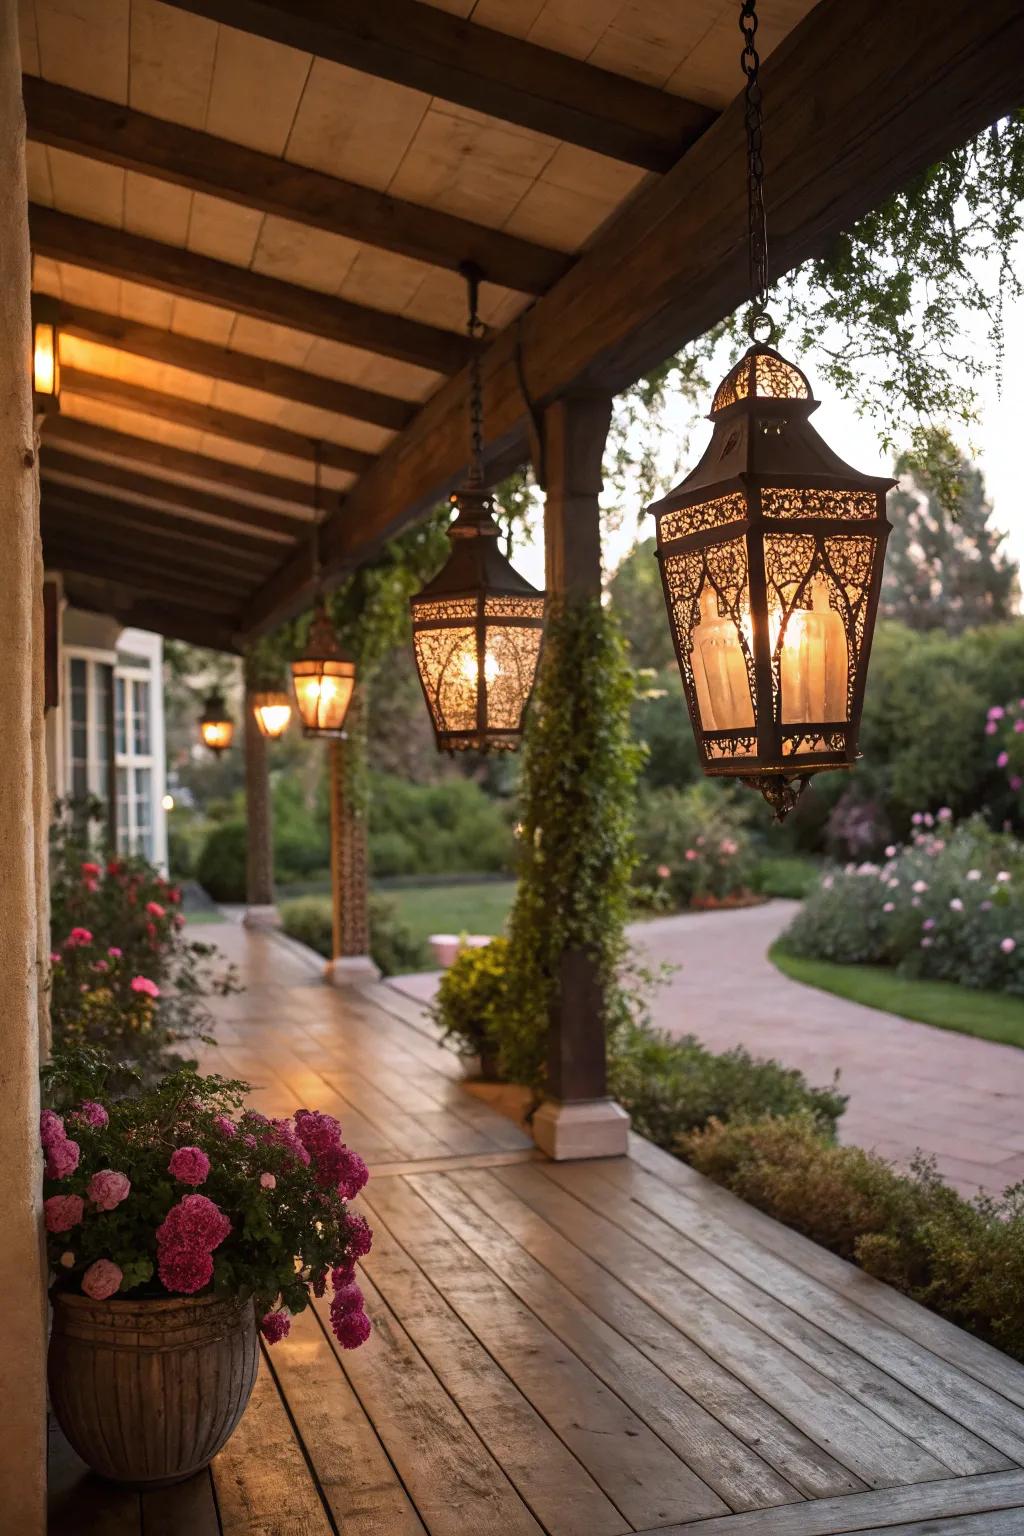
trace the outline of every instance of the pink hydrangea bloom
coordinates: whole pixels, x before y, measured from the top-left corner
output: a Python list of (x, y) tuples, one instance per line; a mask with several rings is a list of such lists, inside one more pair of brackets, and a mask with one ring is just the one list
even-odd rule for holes
[(188, 1245), (172, 1244), (158, 1247), (157, 1271), (162, 1284), (169, 1291), (190, 1295), (202, 1290), (213, 1277), (213, 1258), (207, 1250)]
[(124, 1173), (109, 1169), (105, 1169), (93, 1174), (87, 1187), (87, 1193), (90, 1200), (99, 1211), (109, 1211), (115, 1209), (130, 1194), (131, 1182)]
[(350, 1199), (354, 1198), (369, 1180), (369, 1171), (365, 1162), (359, 1154), (346, 1147), (342, 1152), (342, 1169), (338, 1182), (338, 1189), (343, 1198)]
[(268, 1190), (275, 1190), (277, 1182), (276, 1177), (272, 1172), (263, 1171), (259, 1177), (259, 1182), (261, 1187)]
[(183, 1197), (168, 1213), (156, 1234), (158, 1243), (174, 1241), (193, 1241), (199, 1246), (211, 1252), (220, 1245), (232, 1230), (230, 1221), (215, 1203), (207, 1197), (199, 1194), (191, 1194)]
[(353, 1280), (335, 1291), (332, 1306), (337, 1308), (339, 1313), (363, 1309), (364, 1297), (359, 1285)]
[(95, 1129), (105, 1128), (109, 1122), (109, 1115), (105, 1108), (97, 1102), (85, 1100), (70, 1117), (76, 1123), (83, 1124)]
[(186, 1146), (175, 1149), (168, 1164), (168, 1171), (179, 1181), (194, 1187), (204, 1183), (210, 1172), (210, 1160), (200, 1147)]
[(238, 1135), (237, 1125), (227, 1116), (223, 1115), (218, 1115), (214, 1117), (213, 1124), (218, 1133), (226, 1138), (232, 1138)]
[(77, 1168), (80, 1157), (80, 1149), (78, 1143), (66, 1137), (53, 1139), (46, 1149), (45, 1169), (46, 1177), (59, 1180), (66, 1177)]
[(70, 933), (64, 943), (65, 948), (72, 948), (90, 944), (94, 938), (92, 932), (86, 928), (77, 926), (72, 928)]
[(291, 1323), (291, 1316), (285, 1308), (268, 1311), (262, 1318), (259, 1325), (261, 1334), (270, 1344), (274, 1344), (289, 1334)]
[(123, 1272), (115, 1263), (106, 1259), (100, 1259), (91, 1264), (86, 1270), (82, 1278), (82, 1290), (86, 1295), (95, 1300), (106, 1299), (115, 1293), (120, 1287), (123, 1277)]
[(326, 1189), (337, 1186), (347, 1172), (346, 1149), (341, 1137), (340, 1126), (334, 1117), (318, 1111), (298, 1110), (294, 1117), (296, 1135), (311, 1157), (315, 1168), (316, 1181), (320, 1187)]
[(53, 1233), (65, 1232), (81, 1222), (84, 1209), (82, 1197), (75, 1195), (56, 1195), (48, 1198), (44, 1203), (44, 1220), (47, 1231)]
[(348, 1223), (349, 1227), (349, 1247), (352, 1254), (355, 1258), (363, 1257), (370, 1252), (372, 1245), (372, 1230), (366, 1220), (360, 1214), (349, 1215)]
[(356, 1273), (354, 1261), (344, 1265), (336, 1266), (331, 1270), (331, 1281), (333, 1290), (340, 1290), (354, 1282)]
[(66, 1133), (62, 1117), (51, 1109), (43, 1109), (40, 1115), (40, 1140), (44, 1149), (48, 1149), (54, 1141), (66, 1139)]
[(292, 1120), (287, 1118), (270, 1121), (273, 1130), (269, 1140), (274, 1144), (282, 1147), (301, 1163), (307, 1166), (310, 1162), (310, 1154), (299, 1138)]
[(122, 957), (123, 951), (120, 947), (114, 946), (110, 946), (107, 951), (108, 956), (115, 959)]
[(132, 978), (130, 985), (132, 991), (157, 999), (160, 995), (160, 990), (156, 983), (140, 974)]
[(352, 1349), (359, 1347), (369, 1338), (372, 1328), (370, 1321), (364, 1311), (352, 1311), (337, 1317), (332, 1316), (332, 1330), (343, 1348)]

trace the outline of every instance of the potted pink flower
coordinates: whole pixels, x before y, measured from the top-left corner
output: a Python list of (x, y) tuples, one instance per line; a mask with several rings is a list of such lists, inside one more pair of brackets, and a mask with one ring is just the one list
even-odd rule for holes
[[(371, 1246), (371, 1229), (348, 1205), (369, 1177), (363, 1160), (345, 1144), (336, 1119), (302, 1108), (284, 1120), (241, 1109), (246, 1085), (181, 1070), (139, 1095), (104, 1104), (99, 1091), (42, 1111), (41, 1136), (45, 1157), (44, 1217), (52, 1272), (53, 1326), (48, 1367), (53, 1408), (71, 1444), (96, 1472), (141, 1489), (179, 1481), (205, 1466), (237, 1426), (256, 1378), (259, 1332), (271, 1345), (288, 1334), (291, 1316), (331, 1288), (330, 1323), (342, 1348), (357, 1348), (371, 1332), (353, 1267)], [(60, 1062), (45, 1077), (51, 1090), (62, 1082)]]

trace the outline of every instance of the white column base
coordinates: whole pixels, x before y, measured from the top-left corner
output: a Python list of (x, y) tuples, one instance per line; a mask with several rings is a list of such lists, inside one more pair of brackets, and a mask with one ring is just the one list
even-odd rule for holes
[(381, 980), (381, 973), (369, 955), (360, 956), (341, 956), (325, 963), (324, 978), (328, 983), (337, 986), (357, 985), (361, 982)]
[(554, 1100), (546, 1100), (533, 1117), (532, 1128), (535, 1144), (552, 1160), (569, 1160), (624, 1156), (628, 1148), (629, 1116), (619, 1104), (610, 1098), (564, 1103)]
[(281, 920), (279, 912), (274, 904), (252, 905), (247, 907), (242, 920), (244, 926), (256, 929), (281, 928)]

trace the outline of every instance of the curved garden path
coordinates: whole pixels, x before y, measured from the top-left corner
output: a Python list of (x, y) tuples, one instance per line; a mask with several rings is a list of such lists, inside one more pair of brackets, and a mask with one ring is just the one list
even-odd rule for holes
[(1024, 1178), (1024, 1050), (918, 1024), (805, 986), (782, 975), (767, 958), (767, 951), (788, 923), (798, 903), (777, 901), (740, 911), (676, 915), (633, 925), (630, 936), (649, 963), (668, 962), (681, 967), (653, 999), (654, 1022), (675, 1034), (693, 1033), (716, 1051), (738, 1044), (803, 1070), (813, 1084), (826, 1084), (837, 1067), (850, 1102), (841, 1124), (841, 1137), (905, 1164), (917, 1148), (936, 1155), (941, 1172), (964, 1193), (975, 1194), (980, 1186), (994, 1193)]

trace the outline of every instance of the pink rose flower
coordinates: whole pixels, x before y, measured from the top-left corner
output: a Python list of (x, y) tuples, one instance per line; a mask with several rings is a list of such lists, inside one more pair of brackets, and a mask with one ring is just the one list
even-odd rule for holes
[(223, 1115), (218, 1115), (214, 1117), (213, 1124), (218, 1133), (226, 1138), (232, 1138), (238, 1135), (236, 1124), (227, 1116)]
[(51, 951), (50, 956), (49, 955), (51, 965), (59, 965), (61, 962), (61, 957), (59, 953), (55, 951)]
[(131, 991), (154, 998), (159, 998), (160, 990), (156, 983), (141, 975), (136, 975), (130, 982)]
[(166, 909), (155, 901), (151, 901), (146, 904), (146, 912), (154, 917), (161, 918), (166, 915)]
[(685, 857), (686, 861), (691, 862), (697, 860), (699, 856), (696, 850), (692, 848), (688, 848), (685, 852)]
[(660, 879), (665, 880), (669, 878), (671, 874), (671, 870), (669, 866), (662, 864), (657, 867), (657, 874)]
[(91, 931), (83, 927), (73, 927), (64, 944), (64, 948), (72, 948), (90, 944), (94, 938)]
[(53, 1141), (46, 1149), (45, 1172), (48, 1178), (59, 1180), (66, 1177), (77, 1168), (80, 1157), (80, 1149), (77, 1142), (64, 1137)]
[(115, 1263), (106, 1259), (100, 1259), (91, 1264), (86, 1270), (82, 1278), (82, 1290), (86, 1295), (95, 1300), (107, 1299), (119, 1289), (123, 1278), (123, 1272)]
[(261, 1187), (268, 1190), (274, 1190), (277, 1184), (276, 1177), (272, 1172), (262, 1172), (259, 1177), (259, 1182)]
[(55, 1233), (65, 1232), (81, 1222), (84, 1209), (82, 1197), (75, 1195), (56, 1195), (48, 1198), (44, 1203), (44, 1219), (47, 1232)]
[(82, 875), (91, 878), (95, 878), (99, 876), (101, 872), (99, 864), (94, 862), (86, 861), (81, 863), (80, 868)]
[(109, 1122), (109, 1115), (103, 1106), (94, 1101), (84, 1101), (70, 1117), (72, 1121), (97, 1129), (105, 1128)]
[(106, 1169), (93, 1174), (87, 1187), (88, 1197), (99, 1211), (109, 1211), (114, 1209), (127, 1198), (131, 1188), (131, 1182), (125, 1174), (111, 1169)]
[(369, 1337), (373, 1327), (364, 1311), (352, 1311), (332, 1319), (332, 1329), (343, 1349), (352, 1349), (360, 1347)]
[(1011, 937), (1006, 937), (1001, 940), (1000, 947), (1003, 953), (1009, 955), (1016, 949), (1016, 941)]
[(269, 1344), (273, 1344), (287, 1336), (290, 1330), (291, 1322), (291, 1316), (285, 1308), (268, 1311), (262, 1318), (259, 1325), (260, 1331)]
[(172, 1154), (168, 1166), (168, 1171), (179, 1181), (194, 1187), (204, 1183), (210, 1172), (210, 1162), (208, 1157), (198, 1146), (178, 1147)]
[(123, 951), (120, 947), (114, 946), (110, 946), (107, 951), (108, 956), (115, 959), (122, 957)]

